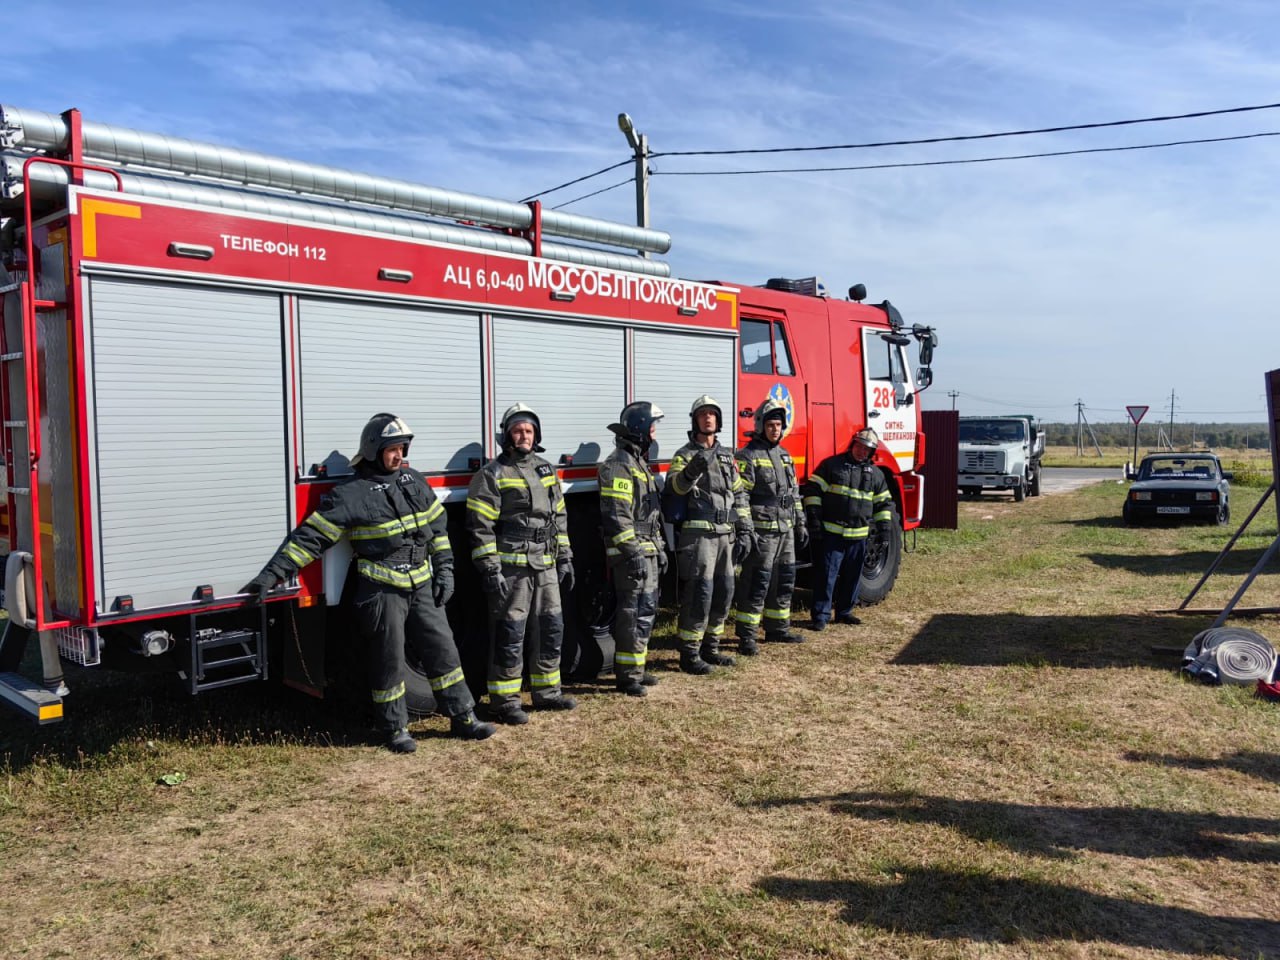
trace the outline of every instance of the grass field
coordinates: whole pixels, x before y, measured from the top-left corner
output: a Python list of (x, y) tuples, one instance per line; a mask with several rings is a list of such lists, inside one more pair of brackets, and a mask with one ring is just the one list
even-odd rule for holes
[[(0, 955), (7, 957), (509, 957), (1280, 958), (1280, 708), (1240, 688), (1198, 686), (1178, 679), (1176, 654), (1211, 618), (1154, 613), (1180, 603), (1232, 531), (1213, 527), (1126, 529), (1119, 520), (1123, 486), (1102, 482), (1069, 495), (962, 502), (960, 530), (921, 532), (893, 595), (855, 627), (836, 627), (800, 646), (764, 646), (762, 656), (706, 679), (679, 675), (669, 635), (658, 637), (654, 658), (663, 682), (642, 702), (587, 687), (574, 714), (544, 715), (479, 745), (447, 740), (439, 717), (417, 724), (420, 751), (405, 759), (360, 744), (361, 726), (326, 704), (266, 689), (224, 691), (192, 702), (155, 679), (73, 691), (68, 722), (40, 733), (0, 715), (0, 850)], [(1277, 533), (1270, 505), (1196, 604), (1222, 604)], [(1267, 573), (1244, 602), (1280, 606), (1280, 574)], [(1280, 642), (1280, 616), (1235, 622)], [(1237, 489), (1232, 513), (1241, 520), (1261, 491)]]
[[(1044, 465), (1051, 467), (1122, 467), (1127, 463), (1134, 462), (1133, 447), (1103, 446), (1099, 449), (1088, 445), (1083, 455), (1079, 455), (1075, 446), (1051, 446), (1046, 448), (1044, 456)], [(1213, 451), (1219, 456), (1225, 470), (1230, 470), (1236, 473), (1235, 485), (1265, 488), (1271, 482), (1272, 464), (1270, 451), (1255, 448), (1243, 449), (1222, 448)], [(1144, 446), (1138, 449), (1137, 458), (1139, 462), (1144, 455), (1154, 451)]]

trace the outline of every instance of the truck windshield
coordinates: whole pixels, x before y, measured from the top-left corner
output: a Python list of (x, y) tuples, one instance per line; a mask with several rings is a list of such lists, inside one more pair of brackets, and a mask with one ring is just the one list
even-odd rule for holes
[(1025, 425), (1022, 421), (1010, 420), (961, 420), (959, 426), (959, 441), (969, 443), (996, 443), (1017, 442), (1025, 439)]

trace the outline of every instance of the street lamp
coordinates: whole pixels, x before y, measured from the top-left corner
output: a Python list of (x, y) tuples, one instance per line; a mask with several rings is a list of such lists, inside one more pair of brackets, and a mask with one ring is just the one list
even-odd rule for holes
[[(648, 145), (647, 136), (637, 131), (632, 120), (628, 114), (620, 113), (617, 118), (618, 126), (635, 154), (635, 173), (637, 224), (642, 228), (648, 228), (650, 220), (649, 215), (648, 182), (649, 178), (648, 164)], [(638, 251), (640, 256), (645, 258), (649, 256), (648, 251)]]

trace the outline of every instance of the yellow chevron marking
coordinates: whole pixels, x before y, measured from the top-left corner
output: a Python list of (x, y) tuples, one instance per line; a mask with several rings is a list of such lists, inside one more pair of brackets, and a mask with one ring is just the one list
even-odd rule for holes
[(141, 219), (141, 206), (91, 198), (83, 198), (80, 203), (81, 208), (83, 255), (89, 257), (97, 257), (97, 215), (103, 215), (123, 217), (131, 219)]

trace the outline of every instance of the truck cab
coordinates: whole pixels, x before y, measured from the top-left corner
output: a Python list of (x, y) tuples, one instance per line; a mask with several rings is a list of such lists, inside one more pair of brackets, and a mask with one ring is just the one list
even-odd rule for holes
[(1015, 501), (1021, 502), (1028, 496), (1039, 496), (1041, 487), (1041, 463), (1044, 452), (1044, 432), (1038, 420), (1031, 415), (1005, 415), (992, 417), (959, 417), (958, 488), (964, 497), (976, 497), (986, 490), (1011, 491)]

